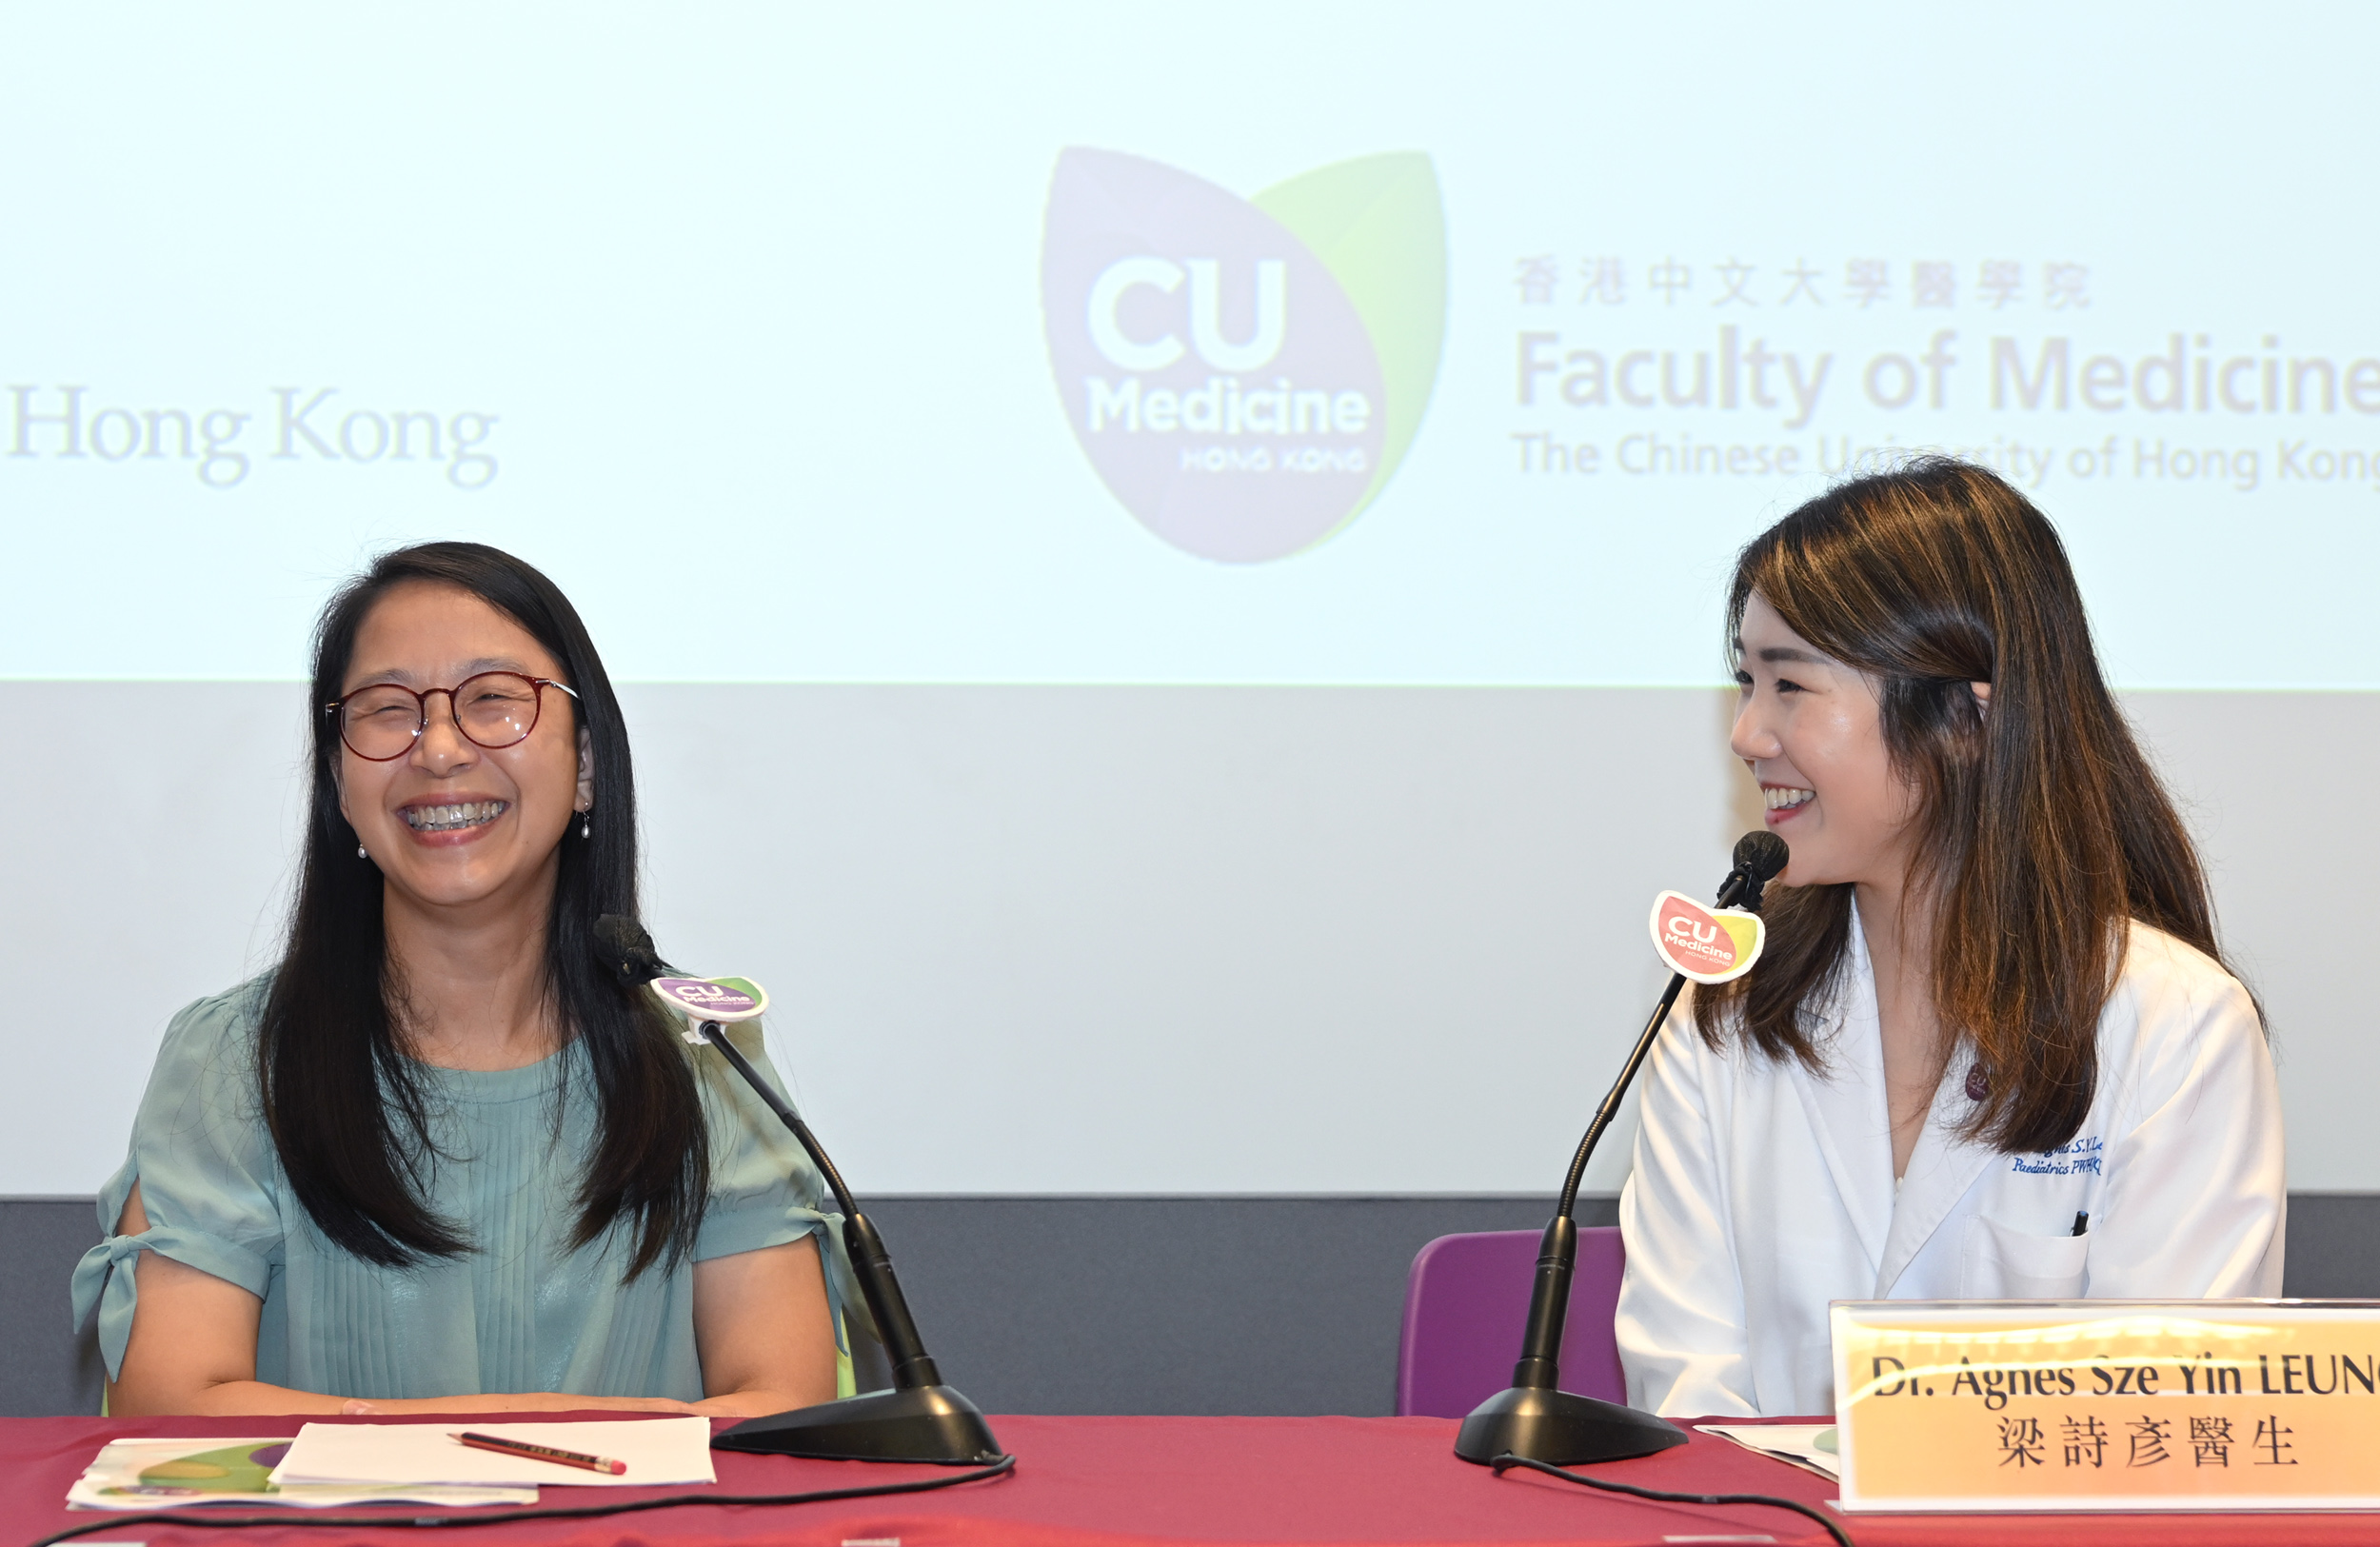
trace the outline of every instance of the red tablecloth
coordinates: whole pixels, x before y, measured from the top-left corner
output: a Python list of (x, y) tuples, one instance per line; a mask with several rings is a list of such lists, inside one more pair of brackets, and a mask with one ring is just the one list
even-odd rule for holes
[[(1020, 1462), (1013, 1477), (940, 1493), (769, 1509), (702, 1506), (586, 1521), (519, 1521), (454, 1531), (327, 1529), (301, 1523), (232, 1533), (152, 1525), (97, 1532), (102, 1540), (140, 1540), (151, 1547), (223, 1547), (228, 1540), (277, 1547), (398, 1543), (410, 1547), (547, 1547), (551, 1544), (796, 1544), (800, 1547), (1150, 1547), (1157, 1543), (1351, 1544), (1775, 1542), (1826, 1546), (1827, 1537), (1807, 1519), (1778, 1509), (1656, 1504), (1605, 1495), (1517, 1470), (1499, 1478), (1452, 1456), (1453, 1421), (1422, 1418), (997, 1418), (994, 1430)], [(1948, 1543), (2172, 1547), (2211, 1544), (2380, 1543), (2380, 1516), (2260, 1514), (2248, 1516), (1850, 1517), (1842, 1520), (1858, 1547)], [(303, 1418), (234, 1419), (0, 1418), (0, 1542), (11, 1547), (101, 1517), (62, 1507), (65, 1491), (105, 1439), (121, 1436), (292, 1435)], [(1688, 1445), (1648, 1458), (1596, 1467), (1596, 1475), (1650, 1487), (1695, 1492), (1764, 1492), (1816, 1504), (1834, 1497), (1832, 1482), (1699, 1434)], [(938, 1470), (715, 1453), (722, 1491), (779, 1493), (937, 1474)], [(545, 1488), (546, 1504), (594, 1502), (599, 1490)], [(684, 1490), (600, 1490), (620, 1499)]]

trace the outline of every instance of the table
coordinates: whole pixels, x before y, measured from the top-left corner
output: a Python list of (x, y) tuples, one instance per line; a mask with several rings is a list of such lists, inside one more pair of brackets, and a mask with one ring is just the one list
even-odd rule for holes
[[(1096, 1417), (995, 1417), (995, 1433), (1020, 1459), (1013, 1477), (938, 1493), (769, 1509), (701, 1506), (594, 1520), (517, 1522), (446, 1531), (308, 1529), (295, 1511), (288, 1526), (229, 1532), (152, 1525), (97, 1532), (100, 1540), (140, 1540), (151, 1547), (553, 1547), (564, 1542), (710, 1547), (764, 1542), (821, 1547), (1152, 1547), (1159, 1543), (1354, 1544), (1775, 1542), (1827, 1547), (1827, 1537), (1806, 1518), (1771, 1507), (1667, 1505), (1606, 1496), (1518, 1470), (1500, 1477), (1452, 1456), (1455, 1422), (1436, 1418)], [(2380, 1515), (2263, 1514), (2247, 1516), (1847, 1517), (1842, 1521), (1858, 1547), (2087, 1543), (2092, 1547), (2380, 1543)], [(108, 1418), (0, 1418), (0, 1547), (12, 1547), (101, 1517), (62, 1508), (65, 1491), (105, 1440), (116, 1437), (294, 1435), (302, 1418), (111, 1420)], [(1771, 1493), (1815, 1504), (1834, 1497), (1831, 1481), (1698, 1433), (1688, 1445), (1650, 1458), (1596, 1467), (1594, 1475), (1671, 1491)], [(814, 1461), (715, 1452), (723, 1490), (773, 1494), (939, 1474), (938, 1468)], [(597, 1490), (545, 1489), (545, 1503), (593, 1501)], [(684, 1490), (601, 1490), (620, 1500)]]

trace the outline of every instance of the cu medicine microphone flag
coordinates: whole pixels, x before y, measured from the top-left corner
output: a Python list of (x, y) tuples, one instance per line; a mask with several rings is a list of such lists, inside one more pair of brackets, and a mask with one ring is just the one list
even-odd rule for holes
[(1765, 942), (1765, 928), (1760, 915), (1736, 907), (1711, 908), (1672, 890), (1656, 895), (1649, 923), (1657, 955), (1672, 970), (1695, 982), (1711, 985), (1742, 976), (1757, 962)]

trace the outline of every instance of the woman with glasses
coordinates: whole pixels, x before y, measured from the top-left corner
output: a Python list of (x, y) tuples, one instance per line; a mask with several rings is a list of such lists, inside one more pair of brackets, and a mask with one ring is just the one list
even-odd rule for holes
[[(169, 1026), (134, 1128), (130, 1156), (99, 1200), (105, 1241), (87, 1255), (73, 1281), (78, 1319), (97, 1312), (111, 1412), (121, 1415), (550, 1410), (599, 1407), (758, 1415), (829, 1399), (838, 1393), (837, 1279), (814, 1171), (773, 1117), (645, 991), (624, 989), (598, 962), (591, 929), (603, 914), (637, 914), (636, 820), (629, 746), (611, 685), (575, 609), (544, 574), (493, 547), (444, 542), (391, 552), (332, 598), (316, 634), (311, 814), (288, 944), (273, 972), (183, 1011)], [(756, 1031), (743, 1051), (766, 1067)]]

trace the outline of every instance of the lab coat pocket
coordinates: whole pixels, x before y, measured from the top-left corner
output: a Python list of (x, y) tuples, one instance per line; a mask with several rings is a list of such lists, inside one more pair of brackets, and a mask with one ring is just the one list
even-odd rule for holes
[(2028, 1234), (1977, 1215), (1968, 1221), (1961, 1247), (1960, 1298), (1974, 1299), (2059, 1299), (2081, 1298), (2085, 1292), (2089, 1236)]

